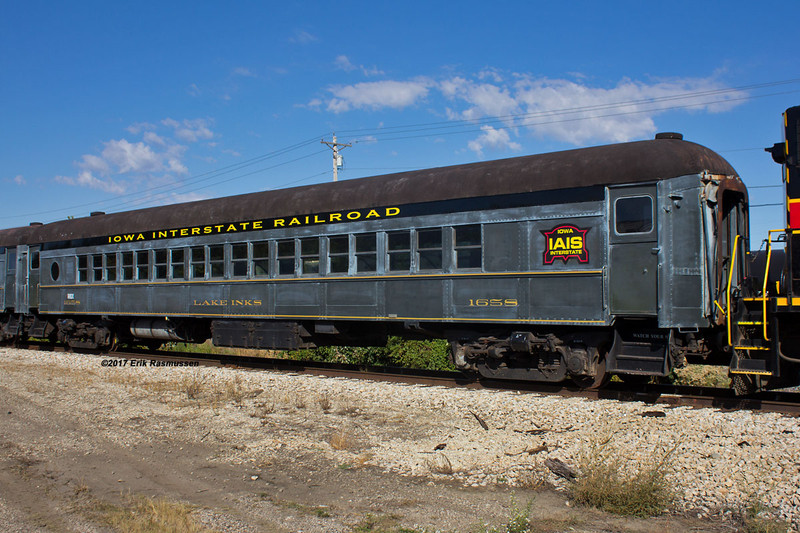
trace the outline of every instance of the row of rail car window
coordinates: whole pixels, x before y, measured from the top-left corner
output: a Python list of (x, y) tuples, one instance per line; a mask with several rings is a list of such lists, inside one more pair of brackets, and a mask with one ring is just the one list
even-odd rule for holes
[[(442, 272), (452, 262), (453, 269), (481, 271), (483, 255), (481, 224), (463, 226), (294, 238), (192, 246), (81, 254), (77, 256), (77, 281), (83, 283), (168, 281), (263, 278), (332, 275), (377, 274), (379, 267), (379, 252), (385, 257), (382, 270), (387, 273)], [(52, 263), (49, 276), (54, 283), (60, 279), (58, 263)], [(445, 245), (452, 243), (452, 259), (445, 260)], [(453, 231), (450, 239), (443, 239), (446, 231)]]

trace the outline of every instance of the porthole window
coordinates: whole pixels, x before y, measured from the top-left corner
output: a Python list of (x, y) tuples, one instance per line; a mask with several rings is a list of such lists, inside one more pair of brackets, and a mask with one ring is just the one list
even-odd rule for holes
[(653, 227), (653, 202), (651, 197), (647, 196), (638, 196), (617, 199), (615, 203), (615, 226), (617, 234), (646, 233), (650, 232)]
[(52, 281), (58, 281), (60, 276), (60, 268), (58, 262), (52, 262), (50, 272)]

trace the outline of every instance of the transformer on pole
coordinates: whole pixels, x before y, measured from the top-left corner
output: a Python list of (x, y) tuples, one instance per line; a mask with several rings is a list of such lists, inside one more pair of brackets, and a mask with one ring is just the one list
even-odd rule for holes
[(337, 138), (334, 133), (332, 142), (321, 140), (321, 143), (328, 145), (332, 149), (333, 153), (333, 180), (335, 183), (338, 179), (338, 169), (343, 166), (343, 159), (340, 153), (339, 147), (344, 148), (353, 146), (352, 144), (338, 143)]

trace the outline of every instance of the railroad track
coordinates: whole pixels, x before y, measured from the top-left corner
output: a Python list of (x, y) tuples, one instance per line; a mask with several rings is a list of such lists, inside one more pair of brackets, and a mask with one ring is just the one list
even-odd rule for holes
[[(118, 359), (196, 362), (204, 366), (222, 366), (253, 370), (265, 370), (332, 377), (344, 377), (365, 380), (479, 389), (510, 390), (538, 394), (638, 402), (669, 407), (684, 406), (714, 408), (725, 410), (752, 410), (800, 416), (800, 392), (778, 391), (766, 391), (747, 396), (736, 396), (732, 389), (658, 384), (633, 385), (624, 383), (611, 383), (598, 390), (588, 390), (569, 385), (479, 379), (459, 372), (422, 370), (405, 368), (318, 362), (217, 354), (159, 351), (127, 348), (123, 351), (105, 352), (85, 351), (88, 353)], [(48, 351), (71, 351), (66, 346), (43, 343), (16, 344), (15, 348)]]

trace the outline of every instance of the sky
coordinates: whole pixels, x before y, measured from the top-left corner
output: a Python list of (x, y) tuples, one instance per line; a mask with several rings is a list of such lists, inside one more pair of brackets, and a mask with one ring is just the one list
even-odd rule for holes
[(674, 131), (725, 156), (750, 188), (752, 248), (756, 248), (768, 229), (784, 226), (780, 169), (762, 149), (782, 140), (781, 112), (800, 103), (800, 56), (794, 26), (800, 12), (800, 2), (789, 1), (760, 6), (747, 1), (599, 2), (477, 1), (447, 2), (269, 2), (259, 1), (15, 2), (0, 0), (0, 228), (173, 203), (331, 181), (332, 152), (321, 140), (347, 142), (339, 180), (651, 138), (659, 131)]

